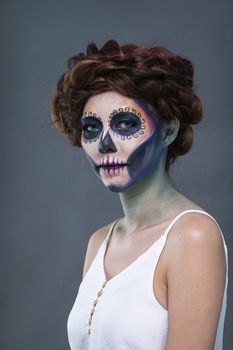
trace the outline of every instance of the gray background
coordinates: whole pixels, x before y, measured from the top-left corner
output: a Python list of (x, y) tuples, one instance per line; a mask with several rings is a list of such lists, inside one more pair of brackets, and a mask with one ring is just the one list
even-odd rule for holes
[(203, 123), (195, 127), (195, 139), (192, 151), (176, 161), (171, 174), (180, 191), (204, 208), (216, 218), (222, 229), (228, 246), (229, 256), (229, 270), (228, 308), (226, 318), (224, 341), (224, 350), (232, 349), (232, 263), (232, 102), (230, 98), (232, 91), (232, 63), (233, 59), (232, 34), (232, 1), (172, 1), (95, 1), (5, 1), (0, 2), (1, 16), (0, 22), (2, 39), (1, 52), (1, 184), (2, 216), (1, 243), (1, 271), (2, 275), (1, 312), (1, 350), (50, 350), (69, 349), (66, 331), (66, 321), (80, 284), (86, 248), (89, 237), (96, 229), (111, 222), (123, 214), (118, 195), (108, 191), (91, 171), (79, 149), (72, 147), (65, 138), (50, 126), (49, 104), (58, 78), (65, 68), (66, 58), (85, 49), (88, 42), (94, 40), (100, 47), (107, 39), (115, 38), (122, 44), (128, 42), (162, 45), (191, 59), (196, 66), (196, 89), (203, 102), (205, 115)]

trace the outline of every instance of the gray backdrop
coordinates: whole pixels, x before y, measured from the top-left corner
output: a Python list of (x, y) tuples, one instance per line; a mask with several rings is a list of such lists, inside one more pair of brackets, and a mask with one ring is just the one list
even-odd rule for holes
[(192, 150), (176, 162), (171, 174), (180, 191), (204, 208), (216, 218), (225, 236), (229, 252), (229, 270), (228, 307), (226, 318), (224, 341), (224, 350), (232, 349), (232, 271), (232, 102), (230, 98), (232, 91), (232, 63), (233, 59), (232, 34), (232, 1), (202, 1), (165, 1), (120, 1), (100, 0), (91, 2), (78, 0), (52, 1), (2, 1), (0, 2), (1, 16), (1, 34), (3, 38), (1, 48), (1, 168), (2, 199), (1, 262), (2, 282), (1, 305), (1, 350), (56, 350), (69, 349), (66, 330), (67, 317), (72, 306), (81, 280), (83, 265), (88, 239), (96, 229), (111, 222), (123, 214), (118, 195), (108, 191), (91, 171), (79, 149), (72, 147), (65, 138), (50, 126), (49, 104), (58, 78), (63, 71), (68, 57), (85, 49), (88, 42), (94, 40), (100, 46), (113, 37), (123, 43), (129, 42), (162, 45), (188, 57), (194, 62), (196, 69), (196, 88), (204, 104), (205, 117), (201, 125), (195, 127), (195, 140)]

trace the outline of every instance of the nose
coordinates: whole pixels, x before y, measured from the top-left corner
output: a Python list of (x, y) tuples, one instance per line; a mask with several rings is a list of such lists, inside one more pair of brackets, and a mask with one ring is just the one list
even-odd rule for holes
[(99, 148), (99, 152), (102, 153), (113, 153), (117, 152), (117, 151), (116, 147), (112, 140), (111, 136), (110, 135), (108, 130), (106, 134), (103, 138), (103, 132), (100, 139)]

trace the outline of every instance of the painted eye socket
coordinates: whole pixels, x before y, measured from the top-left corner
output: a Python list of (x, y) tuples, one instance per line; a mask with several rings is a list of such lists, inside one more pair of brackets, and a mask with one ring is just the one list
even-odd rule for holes
[(90, 140), (96, 138), (101, 133), (102, 129), (102, 124), (100, 120), (94, 117), (93, 117), (89, 116), (91, 117), (86, 117), (81, 119), (82, 130), (83, 136), (85, 139)]
[(110, 126), (113, 131), (121, 135), (128, 136), (135, 134), (136, 132), (140, 130), (141, 126), (142, 123), (140, 118), (135, 114), (131, 112), (121, 112), (119, 113), (114, 115), (111, 120), (110, 122)]

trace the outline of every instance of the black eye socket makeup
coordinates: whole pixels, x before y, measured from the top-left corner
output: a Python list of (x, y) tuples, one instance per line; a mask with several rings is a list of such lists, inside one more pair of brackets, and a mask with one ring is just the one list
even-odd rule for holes
[(82, 129), (82, 138), (84, 142), (92, 142), (96, 141), (101, 133), (103, 126), (101, 119), (102, 118), (97, 117), (95, 113), (92, 114), (90, 111), (88, 114), (86, 112), (83, 117), (82, 115), (81, 121)]
[(140, 130), (141, 128), (142, 123), (140, 118), (136, 115), (130, 112), (122, 112), (118, 113), (112, 117), (109, 124), (114, 133), (118, 133), (120, 135), (126, 136), (130, 136), (134, 134)]
[[(127, 139), (128, 140), (132, 138), (132, 137), (136, 138), (140, 135), (144, 134), (145, 124), (145, 119), (143, 119), (140, 113), (133, 108), (129, 107), (124, 107), (113, 111), (110, 115), (108, 121), (109, 128), (112, 130), (112, 133), (123, 140)], [(81, 119), (82, 131), (82, 139), (85, 143), (89, 143), (93, 142), (97, 140), (101, 133), (103, 128), (103, 124), (101, 118), (94, 113), (90, 112), (85, 112)]]
[(145, 119), (143, 119), (141, 113), (137, 112), (136, 109), (129, 107), (126, 107), (122, 108), (117, 109), (119, 110), (114, 110), (109, 117), (108, 123), (113, 132), (113, 134), (119, 137), (123, 140), (127, 139), (128, 140), (132, 138), (132, 137), (137, 138), (140, 134), (144, 134), (145, 124)]

